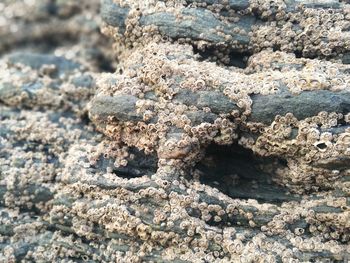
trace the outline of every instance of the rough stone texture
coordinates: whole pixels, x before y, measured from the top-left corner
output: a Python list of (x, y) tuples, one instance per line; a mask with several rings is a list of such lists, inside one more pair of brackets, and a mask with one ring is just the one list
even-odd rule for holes
[(0, 102), (12, 106), (24, 106), (30, 108), (54, 108), (62, 110), (72, 110), (77, 113), (83, 109), (84, 102), (94, 93), (95, 82), (90, 71), (89, 72), (80, 64), (62, 57), (46, 54), (22, 53), (14, 53), (7, 56), (2, 60), (0, 68), (3, 74), (0, 77)]
[(110, 52), (111, 48), (110, 41), (99, 33), (99, 25), (100, 21), (98, 13), (99, 9), (99, 0), (93, 0), (89, 1), (81, 0), (76, 1), (60, 0), (37, 0), (29, 1), (21, 0), (17, 1), (5, 0), (0, 3), (0, 56), (12, 51), (26, 51), (38, 53), (53, 53), (60, 56), (65, 56), (70, 59), (73, 58), (91, 69), (95, 71), (110, 71), (113, 57)]
[[(349, 261), (350, 217), (350, 68), (347, 64), (349, 8), (345, 1), (215, 1), (162, 1), (108, 0), (96, 1), (5, 1), (0, 4), (0, 81), (0, 262), (345, 262)], [(112, 56), (110, 40), (99, 34), (99, 8), (103, 22), (102, 30), (114, 43)]]
[[(203, 52), (215, 49), (211, 56), (226, 64), (232, 63), (231, 51), (235, 51), (251, 54), (269, 48), (293, 53), (307, 57), (335, 58), (341, 59), (347, 64), (349, 49), (349, 7), (346, 2), (336, 1), (266, 1), (262, 0), (244, 1), (187, 1), (159, 1), (155, 4), (151, 2), (142, 3), (137, 1), (121, 1), (117, 4), (110, 0), (102, 1), (103, 19), (107, 25), (118, 28), (120, 33), (128, 38), (118, 38), (118, 42), (123, 42), (128, 46), (136, 46), (146, 42), (143, 36), (160, 35), (163, 40), (177, 40), (182, 43), (190, 43)], [(120, 14), (116, 21), (114, 14)]]

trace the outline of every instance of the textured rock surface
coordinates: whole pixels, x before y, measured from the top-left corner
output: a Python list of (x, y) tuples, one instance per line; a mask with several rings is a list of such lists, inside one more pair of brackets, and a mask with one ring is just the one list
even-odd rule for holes
[(7, 0), (0, 2), (0, 56), (12, 51), (26, 51), (38, 53), (53, 53), (60, 56), (65, 56), (70, 59), (74, 58), (81, 63), (95, 71), (107, 71), (111, 70), (111, 65), (112, 56), (110, 53), (110, 41), (99, 33), (99, 0), (84, 1), (84, 0), (73, 1), (61, 0), (38, 0), (28, 1), (22, 0), (18, 1)]
[[(255, 53), (268, 48), (294, 53), (307, 57), (338, 58), (348, 63), (349, 41), (348, 30), (349, 7), (345, 2), (339, 1), (262, 1), (258, 0), (250, 1), (162, 1), (155, 3), (143, 3), (136, 1), (121, 1), (121, 5), (110, 0), (102, 1), (103, 19), (107, 25), (119, 28), (119, 32), (129, 37), (118, 40), (129, 46), (136, 46), (145, 42), (144, 36), (159, 35), (165, 40), (170, 39), (177, 40), (183, 43), (190, 43), (204, 53), (213, 46), (215, 51), (213, 56), (224, 63), (230, 64), (230, 52), (235, 51), (247, 53)], [(118, 20), (113, 17), (119, 13)]]
[(0, 4), (0, 144), (0, 262), (345, 262), (349, 261), (350, 217), (350, 68), (347, 64), (349, 45), (349, 7), (346, 1), (215, 1), (137, 1), (133, 0), (71, 1), (5, 1)]

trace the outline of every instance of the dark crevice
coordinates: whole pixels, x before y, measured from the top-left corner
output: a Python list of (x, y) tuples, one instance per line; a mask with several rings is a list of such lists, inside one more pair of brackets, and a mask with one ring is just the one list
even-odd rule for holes
[(273, 174), (269, 174), (264, 168), (269, 166), (278, 167), (286, 167), (286, 161), (275, 158), (262, 158), (254, 155), (252, 151), (248, 150), (237, 144), (229, 146), (212, 145), (208, 147), (205, 156), (195, 167), (200, 176), (200, 182), (209, 185), (218, 189), (222, 192), (233, 198), (248, 199), (255, 199), (261, 202), (280, 204), (284, 202), (298, 199), (297, 197), (289, 194), (287, 189), (273, 182)]
[(298, 58), (302, 58), (303, 56), (303, 55), (302, 51), (296, 50), (295, 52), (294, 50), (295, 57)]
[(91, 121), (88, 115), (88, 112), (84, 112), (80, 117), (82, 124), (87, 126), (88, 125), (92, 122)]
[(218, 57), (217, 48), (212, 47), (208, 47), (203, 50), (198, 49), (196, 46), (193, 46), (194, 55), (195, 54), (199, 55), (199, 61), (204, 61), (217, 62), (221, 63), (226, 66), (231, 66), (241, 68), (246, 68), (247, 66), (247, 62), (250, 55), (250, 54), (246, 52), (241, 53), (243, 52), (232, 51), (228, 53), (229, 61), (225, 61), (225, 62)]
[(108, 58), (101, 53), (97, 56), (96, 56), (95, 60), (97, 61), (98, 65), (97, 65), (100, 71), (100, 72), (113, 73), (114, 73), (116, 69), (113, 67), (113, 63), (112, 59)]
[(116, 159), (111, 156), (107, 156), (109, 154), (101, 155), (98, 161), (95, 165), (91, 166), (92, 169), (96, 169), (100, 170), (104, 173), (107, 169), (111, 169), (114, 174), (119, 177), (129, 179), (134, 178), (141, 177), (145, 175), (150, 176), (156, 173), (157, 169), (158, 159), (155, 154), (151, 155), (147, 155), (143, 152), (133, 147), (129, 149), (129, 156), (125, 160), (127, 161), (127, 165), (123, 166), (116, 167), (114, 164)]
[(322, 150), (327, 148), (327, 145), (325, 143), (321, 142), (322, 143), (319, 143), (315, 146), (318, 148)]
[(249, 58), (249, 54), (247, 53), (242, 53), (233, 51), (229, 53), (230, 59), (229, 66), (232, 66), (240, 68), (245, 68), (247, 67), (247, 63)]

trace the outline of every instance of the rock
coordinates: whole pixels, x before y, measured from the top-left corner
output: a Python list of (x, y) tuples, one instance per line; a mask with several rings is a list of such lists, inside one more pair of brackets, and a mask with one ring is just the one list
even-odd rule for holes
[(134, 121), (138, 121), (142, 120), (142, 116), (136, 113), (136, 103), (137, 99), (133, 96), (127, 95), (115, 97), (109, 97), (105, 96), (97, 97), (93, 100), (92, 105), (89, 113), (100, 121), (107, 121), (109, 117), (113, 117), (120, 121), (127, 121), (129, 120)]
[[(93, 93), (95, 85), (93, 78), (82, 65), (77, 62), (61, 57), (48, 54), (38, 54), (18, 52), (19, 53), (13, 53), (5, 57), (2, 61), (3, 65), (0, 69), (2, 75), (0, 78), (0, 102), (8, 105), (20, 107), (28, 107), (32, 108), (36, 107), (61, 109), (66, 110), (81, 111)], [(16, 80), (9, 83), (9, 79)], [(69, 78), (71, 83), (68, 83)]]
[(94, 79), (89, 75), (81, 75), (83, 76), (74, 77), (71, 82), (77, 87), (93, 88), (94, 86)]
[(35, 70), (40, 70), (43, 66), (47, 65), (47, 66), (51, 65), (55, 66), (54, 71), (57, 71), (58, 76), (69, 73), (71, 74), (74, 70), (79, 68), (79, 64), (64, 58), (51, 55), (38, 54), (22, 53), (14, 53), (8, 56), (8, 61), (13, 64), (22, 64), (28, 66)]
[(80, 62), (94, 71), (107, 70), (113, 70), (113, 66), (110, 59), (110, 43), (99, 31), (98, 15), (100, 2), (99, 0), (93, 0), (88, 2), (81, 0), (72, 2), (68, 1), (54, 1), (48, 0), (27, 2), (29, 1), (20, 0), (15, 2), (11, 1), (6, 1), (2, 7), (1, 5), (0, 18), (3, 22), (0, 29), (0, 58), (12, 51), (19, 53), (23, 52), (32, 53), (39, 53), (46, 54), (50, 53), (58, 55), (64, 54), (68, 54), (69, 58)]
[(230, 1), (205, 0), (171, 1), (119, 1), (105, 0), (101, 1), (102, 30), (110, 39), (102, 37), (97, 29), (98, 1), (4, 1), (0, 7), (0, 46), (0, 75), (0, 262), (9, 262), (245, 262), (276, 261), (339, 262), (348, 259), (349, 227), (349, 175), (350, 120), (349, 67), (346, 63), (348, 48), (348, 4), (340, 1)]
[(291, 112), (297, 119), (303, 119), (317, 115), (321, 111), (335, 112), (345, 114), (350, 113), (350, 94), (347, 90), (336, 92), (326, 90), (305, 91), (297, 95), (294, 95), (287, 91), (282, 91), (272, 95), (265, 96), (257, 95), (253, 95), (252, 100), (253, 100), (252, 113), (248, 120), (258, 122), (269, 123), (273, 122), (276, 114), (283, 116)]
[(125, 31), (125, 20), (129, 12), (129, 8), (125, 8), (116, 3), (113, 2), (113, 0), (102, 0), (100, 13), (103, 20), (105, 22), (109, 25), (114, 27), (118, 27), (122, 30), (121, 32)]
[[(140, 72), (137, 77), (128, 77), (128, 69), (123, 76), (113, 75), (106, 79), (95, 97), (90, 104), (90, 114), (94, 123), (107, 135), (115, 138), (119, 141), (146, 151), (157, 151), (159, 159), (177, 159), (181, 156), (185, 166), (192, 167), (198, 160), (210, 143), (229, 145), (238, 140), (246, 148), (252, 149), (255, 154), (266, 157), (277, 156), (287, 161), (281, 179), (277, 171), (270, 171), (271, 177), (297, 192), (304, 191), (310, 187), (328, 187), (329, 180), (325, 179), (323, 184), (315, 184), (312, 178), (326, 176), (338, 164), (340, 177), (345, 175), (349, 165), (346, 160), (346, 151), (333, 151), (333, 145), (342, 144), (342, 139), (325, 141), (321, 138), (327, 134), (331, 136), (348, 136), (348, 125), (344, 118), (350, 111), (350, 94), (342, 83), (331, 85), (333, 75), (327, 71), (315, 70), (315, 79), (307, 80), (308, 69), (324, 63), (332, 67), (339, 67), (336, 79), (347, 78), (347, 66), (314, 60), (297, 58), (281, 52), (275, 56), (269, 52), (262, 52), (251, 58), (247, 68), (248, 75), (234, 68), (226, 69), (212, 63), (198, 61), (190, 47), (186, 47), (187, 52), (182, 52), (183, 45), (169, 44), (150, 45), (137, 51), (142, 55), (143, 64), (138, 63), (138, 54), (129, 57), (125, 67)], [(300, 185), (302, 178), (296, 179), (295, 162), (311, 171), (304, 176), (310, 181), (310, 185)], [(315, 129), (315, 137), (309, 139), (307, 131)], [(322, 159), (333, 160), (336, 157), (338, 161), (326, 161), (322, 167), (318, 164)], [(147, 98), (142, 91), (143, 85), (147, 85)], [(274, 71), (265, 65), (279, 65)], [(264, 82), (259, 82), (265, 73), (269, 76)], [(294, 69), (287, 74), (285, 70), (290, 68), (291, 63)], [(165, 53), (157, 51), (161, 45)], [(156, 65), (162, 60), (161, 69)], [(175, 64), (176, 57), (182, 62)], [(265, 61), (264, 68), (258, 66)], [(172, 134), (182, 134), (175, 138)], [(195, 72), (188, 67), (196, 68)], [(112, 128), (115, 132), (109, 133)], [(313, 157), (308, 157), (313, 152)]]
[[(110, 26), (122, 28), (118, 40), (130, 46), (136, 46), (135, 41), (127, 41), (132, 38), (139, 44), (151, 42), (153, 37), (157, 42), (157, 34), (166, 39), (168, 38), (191, 44), (200, 50), (207, 51), (213, 48), (217, 51), (212, 56), (214, 60), (229, 64), (229, 52), (235, 52), (252, 54), (268, 48), (299, 54), (304, 57), (313, 58), (333, 58), (342, 59), (346, 63), (349, 51), (347, 47), (348, 40), (341, 32), (347, 30), (348, 24), (345, 18), (347, 14), (347, 4), (336, 1), (328, 1), (320, 3), (305, 1), (289, 1), (285, 3), (262, 5), (259, 1), (230, 1), (220, 4), (216, 1), (187, 1), (181, 5), (177, 6), (177, 13), (167, 10), (166, 5), (160, 5), (148, 11), (146, 6), (140, 7), (136, 5), (124, 6), (113, 4), (109, 1), (102, 1), (103, 20)], [(135, 24), (129, 24), (130, 31), (123, 32), (128, 25), (126, 21), (129, 16), (137, 20), (139, 28), (132, 32)], [(147, 34), (136, 33), (150, 27), (154, 29)], [(338, 14), (329, 19), (325, 14), (329, 11)], [(314, 18), (318, 21), (328, 21), (327, 28), (324, 22), (315, 22)], [(327, 31), (332, 27), (334, 31)], [(307, 36), (314, 35), (312, 39)], [(336, 34), (336, 38), (331, 35)]]

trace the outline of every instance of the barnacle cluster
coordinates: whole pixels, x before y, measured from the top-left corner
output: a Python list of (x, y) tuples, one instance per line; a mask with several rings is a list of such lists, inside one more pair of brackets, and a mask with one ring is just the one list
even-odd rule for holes
[[(0, 36), (5, 36), (10, 28), (1, 25), (13, 23), (19, 32), (6, 40), (0, 39), (0, 55), (5, 49), (8, 53), (0, 58), (0, 261), (9, 262), (327, 262), (347, 261), (349, 257), (350, 223), (349, 193), (350, 157), (350, 66), (346, 64), (348, 46), (349, 6), (343, 1), (265, 1), (167, 0), (161, 1), (101, 0), (102, 32), (114, 41), (113, 53), (118, 58), (107, 67), (115, 72), (106, 71), (109, 40), (96, 31), (99, 1), (74, 1), (20, 1), (16, 3), (6, 0), (0, 7)], [(50, 49), (32, 46), (39, 39), (45, 39), (53, 33), (69, 35), (68, 41), (49, 43)], [(31, 7), (32, 17), (20, 12), (19, 7)], [(233, 61), (243, 57), (244, 67), (235, 67)], [(26, 22), (31, 33), (25, 34)]]
[[(264, 51), (251, 57), (245, 70), (224, 69), (211, 62), (197, 61), (191, 47), (178, 44), (151, 44), (130, 55), (122, 75), (106, 74), (97, 84), (99, 88), (95, 97), (90, 103), (90, 113), (92, 120), (96, 122), (102, 131), (114, 140), (135, 147), (148, 153), (157, 152), (160, 166), (174, 163), (192, 166), (203, 156), (206, 146), (211, 143), (228, 145), (239, 139), (240, 144), (261, 156), (278, 156), (287, 160), (290, 170), (277, 171), (284, 177), (275, 180), (284, 185), (303, 184), (293, 189), (300, 192), (307, 189), (329, 186), (333, 181), (347, 173), (348, 143), (349, 130), (348, 125), (338, 125), (345, 122), (344, 116), (349, 107), (336, 107), (333, 112), (326, 112), (333, 106), (315, 105), (311, 112), (302, 112), (292, 107), (303, 107), (303, 111), (307, 110), (303, 103), (287, 99), (299, 96), (301, 101), (306, 91), (326, 92), (328, 99), (338, 95), (344, 97), (344, 104), (349, 102), (347, 65), (312, 59), (299, 59), (292, 55), (280, 52)], [(288, 98), (282, 103), (296, 103), (285, 109), (279, 109), (282, 115), (256, 116), (254, 111), (264, 111), (258, 107), (260, 96), (269, 96), (273, 99), (279, 96)], [(128, 106), (116, 105), (114, 110), (108, 112), (104, 108), (123, 100), (129, 102)], [(344, 158), (337, 169), (336, 158)], [(327, 163), (335, 167), (327, 170)], [(341, 83), (336, 83), (333, 79), (341, 79)], [(297, 167), (297, 172), (291, 172)]]
[(94, 85), (94, 80), (91, 72), (87, 72), (81, 64), (70, 60), (49, 55), (33, 54), (20, 52), (11, 54), (3, 59), (0, 68), (2, 73), (0, 77), (0, 101), (7, 105), (12, 106), (22, 105), (28, 107), (34, 108), (49, 107), (64, 110), (72, 110), (78, 113), (84, 107), (76, 102), (79, 101), (85, 101), (93, 95)]
[[(349, 44), (349, 37), (346, 32), (349, 26), (349, 5), (340, 1), (328, 1), (315, 3), (311, 1), (253, 1), (243, 0), (236, 3), (232, 1), (183, 1), (179, 0), (163, 1), (121, 1), (104, 0), (103, 5), (105, 9), (102, 17), (106, 24), (103, 29), (105, 33), (116, 38), (120, 51), (120, 46), (133, 47), (138, 47), (151, 42), (161, 42), (176, 41), (180, 43), (188, 43), (202, 51), (215, 48), (210, 58), (225, 64), (230, 64), (230, 53), (234, 51), (254, 53), (270, 48), (300, 55), (304, 57), (338, 59), (348, 62)], [(118, 23), (112, 17), (116, 14), (120, 15)]]

